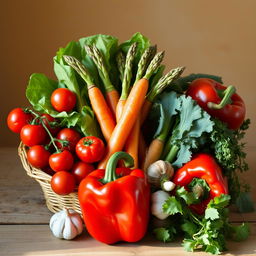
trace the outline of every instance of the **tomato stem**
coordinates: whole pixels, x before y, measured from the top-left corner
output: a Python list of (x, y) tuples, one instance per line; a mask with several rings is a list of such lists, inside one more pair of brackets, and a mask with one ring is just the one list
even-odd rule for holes
[(208, 102), (207, 104), (208, 108), (215, 109), (221, 109), (226, 106), (226, 105), (230, 103), (230, 99), (232, 96), (236, 91), (235, 87), (231, 85), (229, 86), (223, 91), (223, 95), (224, 95), (220, 103), (218, 104), (212, 102)]
[(108, 161), (106, 168), (105, 175), (103, 179), (101, 179), (101, 182), (104, 184), (111, 182), (117, 179), (118, 177), (116, 173), (116, 168), (117, 164), (120, 159), (123, 159), (126, 167), (130, 167), (134, 165), (134, 161), (132, 157), (128, 153), (120, 151), (113, 154)]
[(32, 123), (36, 120), (39, 119), (41, 124), (44, 128), (48, 134), (50, 138), (50, 144), (49, 142), (48, 147), (49, 147), (52, 143), (56, 151), (56, 153), (60, 153), (62, 151), (56, 146), (55, 141), (58, 140), (54, 138), (50, 132), (46, 125), (42, 120), (43, 118), (38, 114), (32, 110), (31, 109), (28, 111), (31, 111), (29, 112), (35, 116), (35, 118)]

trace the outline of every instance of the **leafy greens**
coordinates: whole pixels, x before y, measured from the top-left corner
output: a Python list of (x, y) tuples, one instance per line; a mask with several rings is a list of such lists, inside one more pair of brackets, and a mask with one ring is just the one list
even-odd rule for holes
[(182, 244), (185, 250), (188, 251), (202, 250), (214, 254), (219, 254), (226, 249), (226, 239), (229, 238), (236, 241), (241, 241), (246, 239), (249, 234), (249, 228), (248, 224), (242, 224), (239, 226), (233, 226), (228, 221), (228, 210), (226, 207), (230, 201), (230, 196), (222, 194), (222, 195), (211, 200), (208, 205), (204, 215), (197, 215), (192, 212), (188, 206), (193, 203), (198, 202), (195, 194), (184, 189), (184, 187), (181, 187), (176, 190), (175, 195), (168, 198), (163, 205), (163, 211), (171, 216), (167, 218), (172, 218), (178, 215), (178, 219), (175, 220), (176, 224), (171, 226), (161, 227), (154, 229), (154, 233), (158, 239), (164, 242), (169, 242), (175, 240), (176, 234), (183, 233), (185, 237)]

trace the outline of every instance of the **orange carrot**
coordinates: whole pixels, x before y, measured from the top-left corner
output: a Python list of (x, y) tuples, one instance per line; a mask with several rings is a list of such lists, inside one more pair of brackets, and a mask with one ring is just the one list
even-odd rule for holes
[(123, 100), (119, 99), (116, 109), (116, 118), (117, 122), (118, 122), (122, 114), (126, 101), (127, 100)]
[(133, 87), (129, 95), (124, 108), (122, 115), (113, 131), (111, 136), (107, 145), (107, 151), (106, 155), (103, 160), (99, 163), (98, 168), (105, 168), (108, 160), (112, 154), (123, 149), (125, 143), (133, 126), (134, 125), (141, 108), (148, 89), (148, 85), (149, 83), (147, 79), (143, 78), (136, 83)]
[(80, 76), (84, 79), (87, 84), (88, 90), (88, 95), (94, 112), (101, 128), (102, 133), (107, 142), (108, 142), (114, 129), (116, 124), (114, 118), (113, 114), (112, 114), (110, 109), (107, 104), (105, 99), (102, 93), (98, 87), (94, 85), (92, 79), (88, 73), (84, 65), (75, 58), (71, 56), (64, 56), (64, 58), (68, 65), (69, 65), (75, 69)]
[(160, 64), (163, 58), (164, 53), (162, 52), (157, 54), (150, 64), (147, 71), (145, 76), (137, 82), (135, 84), (132, 88), (125, 104), (125, 106), (120, 119), (117, 123), (115, 128), (107, 145), (107, 151), (106, 155), (103, 160), (99, 163), (98, 168), (105, 168), (108, 160), (112, 154), (118, 151), (122, 150), (131, 130), (137, 119), (144, 101), (146, 95), (148, 90), (149, 83), (149, 79), (153, 73)]
[(134, 161), (134, 168), (138, 168), (139, 166), (139, 160), (138, 156), (139, 144), (140, 126), (140, 121), (141, 120), (137, 119), (132, 129), (132, 130), (129, 135), (125, 144), (124, 151), (131, 155), (133, 157)]
[(99, 88), (93, 85), (92, 85), (88, 87), (88, 94), (92, 107), (93, 110), (95, 114), (101, 129), (103, 135), (106, 141), (108, 142), (115, 127), (116, 123), (115, 123), (113, 115), (110, 109), (107, 104), (103, 95)]
[(143, 135), (140, 129), (139, 140), (138, 154), (139, 158), (139, 167), (141, 168), (143, 165), (145, 158), (146, 154), (146, 150), (147, 146)]
[(162, 140), (158, 139), (154, 139), (151, 143), (147, 151), (146, 156), (144, 162), (142, 166), (143, 170), (146, 171), (149, 166), (150, 165), (156, 161), (160, 159), (163, 150), (164, 144), (164, 142)]
[(118, 91), (114, 89), (115, 90), (113, 90), (106, 92), (106, 100), (109, 107), (114, 116), (116, 115), (116, 111), (118, 100), (119, 102), (119, 96), (120, 98)]

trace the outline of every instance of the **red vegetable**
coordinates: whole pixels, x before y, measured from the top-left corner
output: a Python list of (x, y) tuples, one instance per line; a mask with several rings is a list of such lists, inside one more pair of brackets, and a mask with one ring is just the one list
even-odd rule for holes
[(72, 110), (75, 107), (76, 103), (76, 96), (73, 92), (66, 88), (58, 88), (52, 93), (51, 98), (51, 103), (55, 110), (56, 110), (59, 112), (65, 111), (68, 112)]
[(42, 125), (36, 125), (28, 124), (24, 126), (23, 126), (22, 130), (21, 128), (20, 137), (21, 141), (26, 145), (30, 147), (37, 145), (44, 144), (48, 137), (47, 133), (43, 127)]
[(75, 178), (77, 186), (89, 173), (90, 173), (94, 170), (95, 170), (94, 166), (90, 164), (82, 162), (83, 161), (77, 161), (73, 166), (71, 170), (71, 172)]
[(112, 244), (120, 241), (135, 242), (141, 239), (146, 233), (149, 216), (150, 191), (143, 171), (138, 169), (132, 170), (128, 168), (116, 168), (117, 163), (122, 157), (129, 166), (133, 166), (133, 160), (131, 156), (124, 152), (117, 152), (109, 159), (106, 170), (100, 169), (92, 172), (79, 184), (78, 195), (82, 211), (85, 224), (89, 233), (96, 239), (107, 244)]
[(213, 157), (209, 155), (204, 153), (200, 153), (195, 156), (191, 161), (187, 163), (175, 173), (174, 177), (172, 181), (179, 186), (183, 186), (187, 189), (194, 178), (202, 179), (205, 180), (209, 187), (210, 188), (209, 197), (203, 200), (200, 203), (189, 206), (198, 214), (203, 214), (207, 205), (211, 199), (222, 194), (228, 194), (228, 188), (226, 183), (223, 178), (221, 169)]
[(42, 120), (48, 129), (51, 133), (52, 135), (56, 135), (59, 132), (60, 128), (55, 126), (54, 128), (51, 124), (53, 123), (57, 123), (57, 120), (48, 114), (42, 114), (41, 117), (43, 118)]
[(92, 136), (88, 136), (81, 139), (80, 140), (77, 144), (76, 147), (76, 153), (79, 158), (84, 162), (89, 163), (93, 163), (98, 161), (101, 160), (105, 152), (105, 148), (104, 144), (102, 140), (96, 137)]
[(36, 145), (34, 146), (33, 146), (28, 150), (27, 155), (28, 162), (33, 166), (37, 168), (44, 168), (48, 166), (49, 164), (49, 158), (51, 154), (50, 152), (45, 149), (42, 145)]
[(60, 142), (56, 141), (56, 146), (62, 150), (68, 150), (74, 152), (75, 150), (76, 145), (81, 138), (81, 135), (76, 130), (69, 128), (64, 128), (57, 134), (56, 138), (60, 140), (64, 140), (67, 141), (68, 145), (66, 146), (62, 146)]
[(205, 78), (200, 78), (193, 81), (190, 85), (188, 90), (186, 94), (190, 96), (206, 111), (212, 116), (217, 118), (223, 122), (227, 123), (228, 128), (235, 130), (239, 128), (243, 122), (245, 117), (246, 110), (245, 105), (242, 99), (239, 95), (235, 93), (235, 88), (232, 86), (226, 87), (219, 83), (211, 79)]
[(51, 187), (54, 192), (60, 195), (66, 195), (74, 191), (75, 187), (75, 179), (71, 173), (65, 171), (61, 171), (56, 173), (52, 176), (51, 183)]
[(20, 132), (23, 127), (24, 126), (30, 122), (28, 121), (31, 121), (33, 117), (31, 114), (27, 113), (24, 112), (22, 108), (15, 108), (8, 114), (7, 121), (8, 128), (13, 132), (17, 133), (21, 133)]
[(74, 161), (73, 156), (69, 151), (65, 150), (64, 151), (55, 153), (50, 156), (49, 160), (49, 164), (52, 170), (56, 171), (54, 172), (64, 171), (68, 171), (72, 168), (73, 164)]

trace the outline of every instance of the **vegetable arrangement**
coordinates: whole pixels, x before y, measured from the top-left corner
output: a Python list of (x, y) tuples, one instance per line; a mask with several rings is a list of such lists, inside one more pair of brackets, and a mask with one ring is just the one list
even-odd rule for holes
[[(224, 86), (221, 77), (204, 74), (193, 74), (181, 77), (185, 67), (177, 67), (164, 74), (165, 66), (161, 64), (164, 57), (164, 52), (157, 52), (157, 47), (151, 45), (150, 40), (137, 32), (129, 41), (119, 44), (117, 38), (106, 35), (98, 35), (82, 38), (78, 42), (72, 41), (64, 48), (60, 48), (54, 58), (54, 70), (58, 80), (54, 81), (41, 74), (31, 74), (25, 95), (33, 107), (27, 108), (17, 108), (8, 113), (7, 124), (11, 131), (20, 134), (21, 141), (28, 147), (27, 160), (33, 166), (52, 174), (51, 183), (52, 190), (59, 195), (66, 195), (77, 191), (84, 222), (90, 235), (103, 243), (112, 244), (120, 241), (135, 242), (143, 238), (149, 226), (156, 238), (164, 242), (171, 242), (178, 236), (184, 236), (183, 245), (187, 251), (201, 250), (215, 254), (226, 250), (225, 240), (229, 238), (239, 241), (246, 239), (249, 234), (249, 225), (232, 226), (228, 221), (228, 205), (235, 202), (240, 212), (254, 210), (247, 185), (241, 183), (238, 173), (248, 169), (245, 159), (244, 145), (241, 141), (249, 124), (249, 120), (245, 120), (245, 105), (241, 97), (235, 92), (235, 86)], [(77, 216), (72, 216), (74, 212), (66, 210), (51, 220), (50, 226), (55, 236), (69, 240), (81, 233), (82, 228)], [(65, 218), (65, 223), (58, 216)]]

